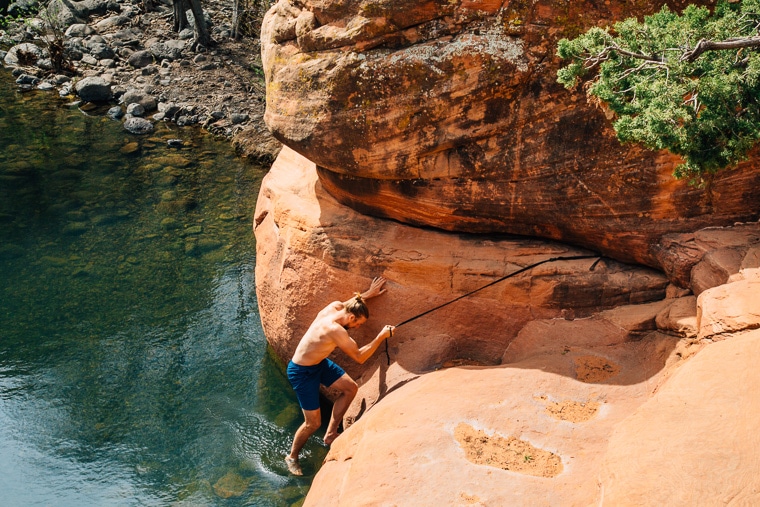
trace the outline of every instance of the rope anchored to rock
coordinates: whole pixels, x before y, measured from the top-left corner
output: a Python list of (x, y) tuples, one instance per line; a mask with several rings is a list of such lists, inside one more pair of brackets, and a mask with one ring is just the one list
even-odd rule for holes
[[(497, 284), (507, 279), (546, 263), (560, 261), (596, 258), (598, 259), (590, 266), (589, 271), (593, 271), (598, 263), (602, 258), (602, 256), (595, 254), (593, 255), (561, 256), (549, 258), (524, 267), (518, 270), (503, 276), (485, 285), (466, 293), (451, 300), (412, 317), (394, 326), (396, 328), (411, 322), (424, 316), (456, 302), (478, 292)], [(389, 352), (388, 339), (385, 342), (385, 352), (389, 366), (391, 362)]]

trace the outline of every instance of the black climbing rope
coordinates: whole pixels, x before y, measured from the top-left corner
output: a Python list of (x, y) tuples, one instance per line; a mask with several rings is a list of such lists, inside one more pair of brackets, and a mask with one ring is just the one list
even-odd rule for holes
[[(598, 258), (588, 270), (593, 271), (598, 263), (603, 257), (595, 254), (593, 255), (563, 256), (549, 258), (524, 267), (518, 270), (501, 277), (487, 284), (426, 311), (412, 317), (394, 326), (395, 329), (451, 304), (512, 277), (546, 263), (558, 261), (587, 259), (592, 258)], [(388, 340), (385, 340), (385, 352), (388, 364), (391, 362), (389, 353)]]

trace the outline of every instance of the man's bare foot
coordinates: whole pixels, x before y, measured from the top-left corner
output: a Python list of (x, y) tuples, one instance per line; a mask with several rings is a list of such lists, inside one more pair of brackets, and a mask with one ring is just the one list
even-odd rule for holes
[(286, 455), (285, 462), (287, 466), (288, 470), (292, 475), (301, 476), (303, 475), (303, 473), (300, 465), (298, 459), (292, 458)]
[(340, 433), (337, 432), (333, 433), (325, 434), (325, 436), (323, 440), (325, 444), (325, 445), (329, 446), (339, 435), (339, 434)]

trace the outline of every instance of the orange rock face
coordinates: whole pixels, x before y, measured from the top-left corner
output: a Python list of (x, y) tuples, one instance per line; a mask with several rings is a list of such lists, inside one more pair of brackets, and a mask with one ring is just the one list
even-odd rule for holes
[[(696, 188), (671, 178), (676, 158), (618, 143), (603, 112), (587, 104), (582, 92), (569, 92), (556, 83), (558, 38), (575, 36), (594, 24), (603, 25), (658, 9), (664, 2), (568, 2), (564, 1), (516, 2), (419, 0), (407, 2), (280, 0), (266, 17), (262, 33), (262, 52), (267, 84), (267, 123), (278, 139), (317, 164), (323, 187), (341, 202), (359, 211), (412, 224), (454, 231), (511, 233), (554, 239), (586, 247), (618, 259), (661, 267), (653, 249), (665, 233), (691, 232), (702, 227), (757, 219), (760, 211), (760, 173), (754, 161), (720, 175), (708, 188)], [(676, 9), (686, 2), (667, 2)]]
[[(334, 442), (304, 505), (661, 505), (662, 498), (684, 498), (683, 506), (702, 494), (706, 504), (717, 503), (727, 494), (749, 504), (760, 486), (756, 474), (735, 474), (740, 469), (754, 470), (758, 447), (754, 420), (760, 415), (748, 386), (756, 376), (760, 247), (752, 225), (706, 230), (672, 240), (673, 252), (692, 247), (696, 253), (673, 264), (703, 289), (698, 298), (667, 286), (667, 277), (649, 268), (629, 266), (604, 258), (547, 263), (397, 329), (389, 345), (390, 366), (381, 350), (361, 367), (340, 353), (333, 356), (360, 383), (360, 391), (345, 420), (347, 430)], [(256, 281), (260, 312), (266, 335), (279, 357), (288, 359), (313, 317), (326, 303), (365, 288), (373, 276), (386, 276), (388, 292), (370, 302), (371, 321), (351, 335), (364, 345), (385, 323), (397, 323), (546, 257), (583, 254), (582, 250), (551, 242), (512, 237), (457, 234), (418, 228), (362, 215), (340, 204), (321, 187), (314, 164), (285, 147), (262, 184), (255, 217), (257, 245)], [(730, 458), (731, 467), (712, 466), (706, 473), (703, 461), (714, 463)], [(686, 489), (676, 470), (690, 470)]]
[[(673, 505), (719, 505), (729, 497), (739, 505), (755, 505), (760, 487), (760, 479), (754, 471), (759, 465), (760, 441), (757, 437), (758, 398), (747, 386), (760, 380), (756, 363), (760, 349), (760, 330), (746, 330), (718, 343), (699, 345), (655, 332), (639, 341), (595, 344), (568, 328), (551, 347), (528, 351), (516, 362), (489, 368), (461, 367), (431, 373), (392, 393), (335, 441), (306, 499), (305, 507), (330, 505), (373, 506), (377, 505), (650, 506)], [(472, 443), (457, 436), (461, 424), (476, 428), (492, 441), (514, 440), (529, 443), (533, 449), (505, 448), (487, 463), (471, 459)], [(546, 452), (560, 461), (562, 467), (539, 479), (524, 466), (539, 463)], [(557, 322), (557, 328), (573, 323)]]
[[(287, 361), (319, 309), (367, 287), (373, 276), (386, 276), (388, 293), (370, 302), (371, 319), (351, 335), (363, 346), (386, 324), (396, 324), (528, 265), (552, 257), (602, 253), (607, 257), (547, 263), (398, 328), (388, 347), (389, 365), (382, 349), (362, 366), (337, 351), (333, 356), (361, 387), (304, 505), (651, 505), (737, 502), (751, 504), (758, 494), (756, 421), (760, 412), (750, 387), (758, 380), (760, 232), (760, 171), (754, 159), (698, 188), (672, 179), (675, 157), (618, 144), (603, 112), (589, 105), (581, 92), (567, 92), (556, 83), (556, 40), (581, 34), (586, 28), (657, 10), (664, 2), (432, 0), (378, 2), (370, 0), (280, 0), (265, 17), (261, 41), (267, 84), (267, 124), (286, 146), (262, 184), (254, 224), (257, 243), (256, 284), (262, 324), (276, 355)], [(676, 10), (686, 2), (666, 2)]]
[[(373, 276), (386, 277), (388, 292), (370, 303), (371, 321), (351, 334), (362, 345), (374, 337), (385, 324), (397, 324), (524, 267), (553, 257), (585, 255), (589, 252), (552, 242), (510, 237), (465, 235), (415, 228), (387, 220), (364, 216), (336, 202), (321, 186), (313, 163), (285, 147), (263, 182), (254, 217), (257, 243), (256, 281), (260, 314), (268, 340), (280, 358), (290, 359), (300, 339), (317, 313), (331, 301), (348, 299), (354, 292), (366, 289)], [(389, 353), (394, 367), (378, 378), (379, 364), (387, 362), (381, 350), (366, 365), (357, 365), (341, 352), (334, 357), (363, 387), (349, 416), (355, 416), (401, 383), (453, 360), (470, 360), (485, 364), (498, 364), (511, 341), (526, 323), (537, 318), (580, 318), (621, 305), (661, 300), (668, 284), (666, 277), (650, 268), (629, 266), (610, 259), (591, 258), (543, 264), (399, 328), (390, 343)], [(628, 326), (617, 323), (615, 329)]]

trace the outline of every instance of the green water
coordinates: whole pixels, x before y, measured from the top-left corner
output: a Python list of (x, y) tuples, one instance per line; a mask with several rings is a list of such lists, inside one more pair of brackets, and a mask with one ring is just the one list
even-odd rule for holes
[[(301, 417), (295, 398), (279, 367), (269, 355), (258, 316), (254, 285), (255, 245), (250, 223), (264, 169), (240, 162), (227, 144), (199, 131), (158, 125), (155, 134), (138, 138), (125, 132), (120, 123), (96, 114), (87, 115), (49, 93), (19, 94), (8, 71), (0, 71), (0, 406), (0, 502), (4, 506), (300, 505), (326, 450), (313, 439), (306, 447), (305, 478), (290, 477), (281, 462)], [(169, 138), (183, 139), (184, 148), (168, 148)]]

